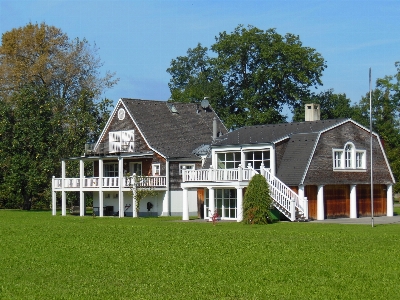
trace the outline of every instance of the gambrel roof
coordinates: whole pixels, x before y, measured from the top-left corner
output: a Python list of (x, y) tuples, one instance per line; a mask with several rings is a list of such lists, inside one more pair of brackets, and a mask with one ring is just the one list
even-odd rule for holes
[[(354, 125), (362, 131), (370, 132), (368, 129), (350, 119), (332, 119), (330, 120), (324, 120), (300, 122), (275, 124), (264, 125), (248, 126), (241, 128), (227, 134), (213, 144), (213, 147), (217, 147), (242, 146), (260, 144), (272, 144), (277, 145), (281, 142), (285, 142), (286, 146), (279, 165), (276, 172), (277, 177), (288, 185), (295, 185), (304, 184), (305, 179), (317, 145), (322, 134), (340, 126), (349, 123)], [(392, 173), (381, 143), (379, 138), (374, 132), (374, 135), (378, 142), (391, 178), (394, 183), (394, 178)]]
[(192, 103), (181, 103), (161, 101), (121, 98), (119, 101), (110, 119), (116, 116), (116, 113), (119, 108), (124, 107), (146, 142), (151, 149), (166, 158), (189, 159), (197, 158), (193, 151), (205, 144), (211, 144), (213, 132), (213, 119), (216, 118), (217, 124), (217, 130), (223, 134), (227, 134), (227, 130), (211, 107), (203, 108), (199, 105)]

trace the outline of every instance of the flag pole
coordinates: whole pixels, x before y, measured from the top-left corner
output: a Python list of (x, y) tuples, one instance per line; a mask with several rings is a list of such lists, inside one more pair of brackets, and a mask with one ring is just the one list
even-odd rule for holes
[(371, 224), (373, 228), (374, 226), (374, 210), (373, 185), (373, 152), (372, 154), (373, 149), (373, 145), (372, 124), (372, 103), (371, 84), (371, 68), (369, 68), (369, 87), (370, 107), (370, 167), (371, 187), (370, 186), (371, 193)]

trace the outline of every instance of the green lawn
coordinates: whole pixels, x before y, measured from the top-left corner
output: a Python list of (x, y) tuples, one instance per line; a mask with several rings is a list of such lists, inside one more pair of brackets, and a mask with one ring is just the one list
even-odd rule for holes
[(349, 225), (283, 222), (265, 226), (251, 226), (228, 222), (221, 222), (214, 226), (210, 223), (179, 222), (177, 218), (143, 218), (139, 219), (106, 217), (51, 216), (51, 212), (29, 212), (0, 210), (0, 299), (270, 299), (398, 299), (400, 294), (399, 284), (400, 264), (400, 225), (378, 225), (372, 229), (370, 225)]

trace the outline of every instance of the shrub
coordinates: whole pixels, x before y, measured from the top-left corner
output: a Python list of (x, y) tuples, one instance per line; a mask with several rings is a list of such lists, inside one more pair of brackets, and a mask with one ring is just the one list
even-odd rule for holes
[(248, 224), (267, 224), (271, 218), (270, 217), (270, 211), (271, 207), (272, 199), (269, 192), (269, 188), (268, 184), (263, 176), (257, 173), (251, 180), (246, 190), (243, 202), (243, 221)]

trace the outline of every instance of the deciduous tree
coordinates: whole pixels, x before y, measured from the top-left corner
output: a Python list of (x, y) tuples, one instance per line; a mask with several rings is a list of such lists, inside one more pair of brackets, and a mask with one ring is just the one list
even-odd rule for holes
[[(245, 27), (240, 25), (231, 33), (222, 32), (216, 38), (216, 43), (211, 46), (211, 50), (217, 55), (211, 58), (206, 54), (208, 49), (199, 45), (195, 48), (188, 51), (188, 56), (175, 59), (171, 61), (171, 67), (166, 71), (173, 75), (169, 85), (171, 92), (171, 101), (199, 102), (203, 95), (210, 97), (211, 104), (228, 128), (235, 128), (247, 125), (284, 122), (286, 118), (281, 112), (285, 106), (293, 108), (299, 100), (310, 96), (310, 88), (322, 84), (320, 78), (326, 66), (323, 57), (312, 48), (303, 46), (298, 36), (292, 34), (280, 35), (273, 29), (264, 31), (252, 26)], [(191, 93), (194, 89), (197, 93)]]

